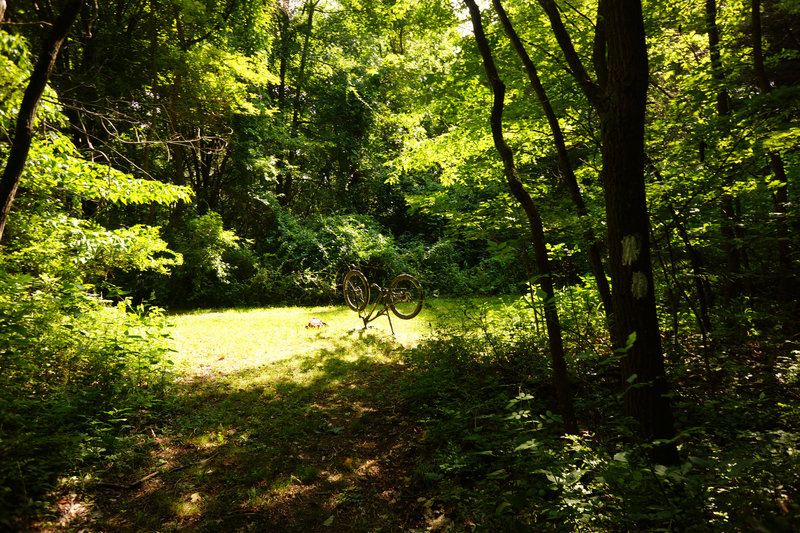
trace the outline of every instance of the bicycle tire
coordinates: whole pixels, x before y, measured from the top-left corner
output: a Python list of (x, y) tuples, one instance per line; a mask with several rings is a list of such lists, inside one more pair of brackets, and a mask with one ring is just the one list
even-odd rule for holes
[(350, 309), (359, 313), (365, 309), (369, 303), (370, 299), (370, 289), (366, 277), (360, 271), (352, 270), (346, 274), (343, 284), (343, 290), (345, 302)]
[(415, 317), (422, 309), (424, 298), (424, 294), (421, 285), (415, 278), (408, 274), (399, 274), (391, 283), (389, 289), (390, 298), (389, 301), (389, 306), (393, 313), (401, 319), (407, 320)]

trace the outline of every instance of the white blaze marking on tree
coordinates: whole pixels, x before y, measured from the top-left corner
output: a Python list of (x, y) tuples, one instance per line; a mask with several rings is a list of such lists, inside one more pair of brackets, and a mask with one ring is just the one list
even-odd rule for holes
[(647, 295), (648, 287), (648, 283), (647, 278), (644, 273), (638, 271), (633, 273), (632, 280), (631, 288), (633, 296), (637, 299), (642, 299)]
[(627, 235), (622, 238), (622, 264), (627, 266), (632, 264), (637, 259), (640, 252), (640, 239), (635, 235)]

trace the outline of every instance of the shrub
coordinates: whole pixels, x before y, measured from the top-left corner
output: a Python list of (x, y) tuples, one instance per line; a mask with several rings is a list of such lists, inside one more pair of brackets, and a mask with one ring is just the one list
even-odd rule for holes
[(241, 299), (247, 292), (246, 282), (257, 272), (257, 258), (250, 248), (249, 243), (238, 237), (234, 232), (224, 229), (221, 216), (213, 211), (202, 215), (189, 217), (183, 226), (170, 229), (168, 237), (171, 248), (183, 256), (183, 264), (176, 268), (168, 275), (139, 277), (136, 288), (139, 299), (154, 291), (157, 303), (176, 308), (199, 307), (209, 307), (241, 304)]
[[(415, 450), (421, 460), (414, 479), (429, 498), (443, 505), (453, 523), (474, 525), (473, 531), (677, 531), (790, 530), (798, 522), (796, 499), (800, 491), (797, 410), (787, 399), (796, 396), (796, 353), (782, 355), (765, 373), (749, 360), (746, 366), (726, 372), (730, 379), (722, 388), (711, 386), (703, 371), (702, 357), (684, 355), (669, 372), (681, 381), (674, 398), (680, 433), (675, 438), (683, 461), (677, 466), (656, 465), (650, 460), (652, 443), (640, 441), (635, 421), (624, 418), (616, 374), (608, 375), (618, 355), (586, 354), (570, 361), (578, 377), (574, 381), (576, 410), (584, 430), (577, 435), (563, 435), (560, 417), (552, 413), (556, 405), (543, 338), (531, 326), (530, 310), (518, 304), (465, 313), (465, 323), (406, 352), (408, 369), (401, 384), (410, 410), (425, 430)], [(576, 309), (597, 304), (579, 291), (572, 295)], [(773, 376), (771, 385), (763, 381), (764, 374)], [(586, 332), (601, 326), (588, 324)]]
[[(158, 310), (132, 309), (124, 303), (112, 305), (86, 293), (82, 286), (54, 278), (4, 272), (0, 280), (0, 444), (0, 518), (24, 513), (39, 505), (59, 477), (67, 475), (80, 464), (92, 464), (102, 458), (106, 461), (123, 451), (127, 435), (126, 414), (159, 401), (170, 366), (164, 316)], [(10, 527), (11, 523), (0, 521), (0, 526)]]
[(262, 257), (260, 269), (253, 280), (253, 288), (264, 292), (272, 302), (313, 303), (337, 301), (339, 293), (338, 287), (348, 268), (355, 267), (362, 269), (371, 280), (381, 283), (387, 281), (389, 277), (409, 269), (409, 264), (389, 233), (369, 217), (350, 215), (334, 215), (314, 218), (302, 221), (285, 211), (278, 214), (277, 229), (272, 239), (271, 250)]

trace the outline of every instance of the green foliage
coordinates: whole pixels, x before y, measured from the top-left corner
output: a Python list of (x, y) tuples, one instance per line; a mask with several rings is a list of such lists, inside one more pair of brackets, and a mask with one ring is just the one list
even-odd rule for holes
[[(5, 29), (0, 29), (0, 74), (0, 138), (7, 138), (14, 129), (25, 86), (25, 81), (33, 68), (29, 45), (26, 39), (20, 36), (11, 34)], [(46, 87), (36, 118), (40, 124), (43, 120), (58, 122), (62, 120), (55, 93), (51, 88)]]
[(254, 243), (240, 238), (233, 231), (224, 229), (221, 216), (213, 212), (189, 218), (184, 226), (172, 232), (171, 246), (183, 256), (185, 262), (169, 276), (146, 276), (138, 290), (142, 297), (154, 291), (158, 300), (173, 307), (245, 306), (285, 303), (327, 303), (339, 300), (340, 295), (337, 287), (349, 267), (357, 264), (373, 275), (394, 275), (407, 270), (408, 266), (391, 236), (382, 228), (368, 217), (348, 216), (332, 216), (315, 218), (303, 222), (284, 209), (277, 207), (274, 227), (266, 233), (261, 254), (254, 250)]
[[(91, 294), (125, 295), (183, 308), (342, 301), (338, 285), (349, 267), (361, 268), (373, 282), (385, 283), (401, 271), (415, 274), (430, 295), (512, 294), (511, 303), (499, 310), (468, 313), (466, 330), (450, 331), (409, 352), (407, 394), (427, 432), (417, 486), (433, 489), (463, 523), (487, 530), (552, 530), (759, 529), (778, 502), (797, 500), (797, 352), (792, 344), (797, 329), (796, 278), (798, 148), (797, 9), (788, 2), (763, 3), (765, 64), (772, 90), (763, 95), (753, 71), (749, 4), (717, 2), (722, 79), (714, 75), (704, 4), (662, 0), (645, 5), (651, 85), (648, 100), (646, 171), (657, 301), (675, 391), (683, 464), (670, 469), (648, 463), (648, 448), (618, 416), (620, 400), (612, 372), (621, 355), (612, 353), (585, 253), (587, 236), (605, 231), (598, 118), (563, 67), (562, 54), (536, 2), (506, 1), (510, 17), (528, 48), (560, 123), (590, 216), (578, 218), (563, 184), (548, 125), (515, 55), (490, 9), (485, 10), (487, 35), (507, 89), (504, 124), (525, 185), (541, 208), (580, 419), (587, 432), (561, 436), (549, 383), (542, 310), (525, 219), (508, 191), (487, 124), (491, 102), (474, 46), (454, 3), (437, 0), (315, 2), (313, 25), (307, 25), (310, 2), (153, 1), (130, 11), (128, 2), (112, 0), (88, 6), (70, 38), (39, 111), (28, 165), (10, 217), (0, 260), (0, 439), (0, 511), (36, 503), (56, 474), (70, 470), (56, 452), (70, 449), (86, 463), (124, 452), (131, 412), (154, 401), (163, 369), (162, 316), (111, 307)], [(38, 2), (16, 2), (0, 35), (0, 141), (7, 147), (48, 7)], [(595, 1), (560, 3), (578, 55), (592, 66)], [(787, 185), (769, 164), (776, 155), (785, 164), (789, 197), (779, 200)], [(339, 502), (356, 508), (364, 493), (343, 491)], [(705, 294), (712, 322), (705, 325), (699, 295)], [(730, 198), (733, 213), (722, 213), (719, 205)], [(779, 245), (788, 245), (788, 257), (776, 257)], [(781, 274), (788, 290), (775, 294)]]
[(10, 249), (5, 255), (2, 262), (20, 270), (73, 279), (77, 282), (98, 283), (106, 279), (111, 270), (149, 270), (166, 273), (168, 268), (181, 263), (181, 258), (166, 248), (166, 244), (160, 237), (159, 228), (138, 225), (133, 227), (107, 230), (90, 222), (61, 215), (49, 216), (19, 213), (14, 227), (22, 226), (14, 234), (18, 246), (24, 242), (29, 245)]
[[(164, 272), (171, 266), (180, 263), (180, 257), (170, 252), (160, 237), (158, 228), (139, 224), (111, 229), (83, 216), (84, 205), (92, 204), (100, 209), (115, 205), (167, 204), (188, 201), (192, 192), (186, 188), (138, 178), (84, 157), (67, 137), (56, 130), (50, 130), (45, 134), (34, 138), (5, 234), (2, 267), (9, 274), (29, 273), (64, 279), (76, 284), (96, 284), (106, 279), (112, 270), (152, 270)], [(25, 78), (30, 67), (27, 48), (22, 39), (0, 32), (0, 58), (14, 68), (9, 74)], [(38, 116), (38, 128), (43, 125), (60, 126), (66, 122), (61, 109), (50, 100), (57, 101), (57, 95), (51, 89)], [(21, 83), (0, 83), (0, 100), (12, 103), (17, 102), (24, 87)], [(13, 114), (6, 116), (0, 125), (7, 134), (12, 124)], [(4, 153), (0, 160), (4, 164)]]
[(0, 465), (0, 524), (10, 528), (9, 516), (22, 516), (40, 507), (59, 476), (68, 476), (75, 468), (92, 469), (125, 453), (132, 428), (126, 421), (129, 412), (153, 406), (160, 400), (170, 367), (168, 342), (164, 333), (165, 317), (156, 309), (131, 309), (124, 303), (113, 306), (87, 294), (82, 286), (45, 275), (36, 276), (3, 272), (0, 282), (0, 426), (0, 451), (4, 459)]
[[(79, 468), (89, 471), (125, 455), (132, 428), (127, 422), (129, 414), (160, 402), (170, 366), (165, 317), (158, 309), (133, 308), (126, 301), (113, 305), (97, 296), (114, 272), (153, 270), (162, 273), (181, 262), (181, 257), (168, 250), (157, 227), (139, 224), (105, 226), (85, 213), (93, 205), (100, 213), (114, 206), (157, 204), (167, 205), (191, 199), (191, 192), (186, 188), (140, 179), (82, 156), (71, 141), (56, 129), (67, 123), (51, 88), (37, 117), (36, 134), (9, 220), (0, 257), (0, 456), (0, 528), (19, 529), (28, 525), (10, 522), (12, 516), (23, 516), (41, 509), (60, 476), (69, 476)], [(5, 66), (0, 84), (0, 143), (10, 143), (10, 131), (31, 65), (25, 41), (0, 31), (0, 60)], [(7, 151), (2, 152), (0, 167), (4, 165)]]
[(113, 272), (141, 271), (148, 270), (164, 273), (182, 261), (181, 257), (168, 249), (158, 227), (138, 224), (110, 229), (93, 220), (82, 217), (83, 204), (90, 203), (100, 206), (159, 203), (166, 204), (190, 199), (189, 189), (134, 178), (117, 170), (82, 159), (71, 142), (61, 135), (53, 134), (35, 141), (8, 224), (4, 240), (5, 247), (1, 263), (7, 272), (39, 274), (69, 280), (74, 283), (98, 286), (106, 282)]
[(285, 212), (278, 216), (277, 230), (272, 241), (272, 250), (264, 258), (264, 269), (281, 281), (264, 289), (274, 291), (267, 296), (293, 302), (324, 301), (339, 301), (340, 296), (338, 287), (348, 269), (354, 266), (361, 268), (374, 282), (379, 283), (409, 269), (409, 265), (391, 235), (383, 228), (369, 218), (350, 215), (335, 215), (316, 218), (303, 222)]
[(482, 240), (468, 241), (456, 241), (450, 238), (442, 238), (432, 243), (415, 240), (403, 244), (407, 259), (414, 265), (413, 270), (432, 295), (457, 295), (464, 296), (472, 294), (488, 295), (515, 294), (523, 284), (526, 276), (522, 258), (515, 254), (503, 257), (486, 249)]
[(576, 435), (563, 435), (550, 382), (543, 340), (530, 325), (530, 311), (494, 305), (477, 312), (466, 311), (465, 328), (448, 330), (405, 354), (411, 369), (402, 385), (413, 413), (425, 429), (415, 451), (422, 460), (415, 475), (416, 488), (432, 491), (431, 499), (442, 504), (455, 524), (472, 524), (478, 531), (618, 531), (622, 530), (671, 531), (717, 531), (753, 527), (789, 527), (797, 518), (796, 498), (799, 493), (797, 411), (774, 399), (793, 395), (796, 360), (787, 354), (774, 368), (765, 369), (768, 376), (777, 371), (781, 378), (763, 390), (749, 386), (753, 371), (730, 363), (724, 371), (726, 381), (717, 385), (728, 392), (722, 399), (701, 371), (704, 363), (698, 356), (676, 360), (669, 371), (684, 384), (675, 404), (679, 413), (681, 464), (670, 467), (654, 464), (649, 459), (650, 444), (638, 441), (634, 422), (621, 418), (621, 394), (607, 367), (617, 356), (591, 353), (573, 360), (579, 375), (573, 379), (578, 415), (587, 429)]
[(172, 227), (167, 236), (171, 246), (183, 259), (182, 263), (170, 272), (157, 275), (138, 275), (134, 278), (122, 278), (125, 284), (131, 285), (131, 279), (137, 280), (133, 286), (138, 298), (156, 298), (158, 302), (178, 308), (219, 306), (235, 304), (245, 291), (244, 283), (255, 271), (255, 256), (246, 243), (231, 231), (224, 229), (220, 214), (209, 212), (204, 215), (189, 217), (178, 232)]
[(62, 192), (67, 192), (84, 201), (106, 202), (121, 205), (159, 203), (164, 204), (189, 201), (192, 195), (189, 189), (151, 180), (137, 179), (107, 165), (99, 164), (83, 159), (71, 141), (61, 134), (51, 133), (45, 137), (37, 140), (29, 155), (27, 171), (23, 179), (22, 186), (38, 193), (56, 190)]
[(499, 294), (518, 290), (526, 275), (516, 255), (503, 257), (483, 250), (481, 241), (457, 243), (444, 238), (432, 243), (417, 239), (395, 239), (387, 229), (368, 216), (336, 215), (313, 217), (304, 220), (275, 204), (271, 211), (274, 219), (268, 229), (263, 230), (259, 242), (240, 238), (232, 230), (224, 229), (223, 217), (213, 212), (187, 218), (185, 225), (170, 229), (170, 245), (184, 260), (170, 275), (136, 275), (136, 282), (129, 276), (116, 276), (122, 285), (134, 288), (138, 298), (154, 297), (156, 302), (175, 308), (316, 303), (335, 303), (341, 300), (340, 285), (346, 272), (353, 267), (361, 269), (373, 283), (388, 283), (396, 275), (405, 272), (414, 274), (432, 295)]

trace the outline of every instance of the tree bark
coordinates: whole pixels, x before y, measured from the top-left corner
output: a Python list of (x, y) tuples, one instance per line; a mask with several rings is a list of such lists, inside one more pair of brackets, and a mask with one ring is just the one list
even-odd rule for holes
[[(625, 339), (635, 332), (636, 340), (622, 359), (622, 378), (631, 384), (624, 393), (625, 411), (639, 422), (643, 435), (649, 439), (671, 439), (674, 435), (674, 424), (668, 399), (662, 348), (656, 308), (649, 240), (649, 223), (644, 180), (644, 127), (649, 68), (640, 0), (606, 0), (603, 16), (606, 28), (608, 79), (604, 92), (605, 107), (600, 111), (603, 172), (605, 189), (607, 222), (612, 274), (615, 325), (618, 339)], [(677, 450), (674, 445), (656, 447), (654, 457), (657, 462), (671, 464), (678, 463)]]
[[(674, 437), (674, 422), (669, 401), (666, 396), (667, 386), (658, 320), (656, 310), (649, 237), (649, 221), (644, 184), (644, 128), (649, 69), (641, 4), (640, 0), (601, 0), (596, 19), (603, 22), (596, 30), (593, 57), (601, 86), (592, 81), (577, 55), (554, 0), (538, 0), (550, 21), (571, 73), (598, 114), (601, 126), (602, 175), (605, 193), (613, 309), (616, 348), (624, 352), (621, 365), (622, 378), (627, 385), (624, 394), (625, 413), (638, 421), (641, 436), (645, 441), (668, 440)], [(664, 464), (678, 464), (677, 448), (672, 444), (654, 446), (651, 456), (654, 461)], [(622, 345), (629, 338), (633, 343)]]
[[(735, 207), (736, 198), (728, 190), (723, 190), (721, 198), (721, 231), (723, 238), (723, 248), (726, 258), (726, 275), (723, 288), (723, 300), (727, 305), (741, 290), (741, 278), (742, 262), (740, 245), (737, 241), (738, 216)], [(706, 29), (708, 36), (712, 78), (717, 86), (717, 115), (724, 118), (730, 116), (730, 97), (725, 87), (725, 75), (722, 64), (719, 42), (719, 30), (716, 20), (717, 9), (715, 0), (705, 0)], [(734, 179), (730, 177), (726, 180), (729, 188), (733, 183)]]
[(529, 222), (540, 286), (545, 295), (544, 311), (553, 371), (553, 381), (566, 431), (572, 433), (577, 432), (577, 427), (569, 385), (559, 317), (555, 304), (554, 292), (542, 221), (535, 203), (523, 185), (514, 162), (513, 152), (504, 139), (502, 121), (505, 91), (505, 86), (498, 75), (483, 29), (480, 12), (474, 0), (464, 0), (470, 12), (476, 43), (483, 59), (484, 67), (494, 96), (491, 114), (491, 128), (494, 144), (503, 161), (505, 175), (513, 195), (521, 204)]
[(15, 134), (0, 182), (0, 204), (3, 208), (0, 212), (0, 240), (1, 242), (9, 213), (18, 188), (33, 138), (33, 127), (40, 100), (49, 79), (60, 49), (66, 38), (81, 9), (82, 0), (70, 0), (65, 6), (54, 24), (44, 43), (43, 49), (35, 65), (21, 103), (15, 129)]
[[(787, 217), (788, 193), (788, 182), (783, 159), (777, 151), (769, 150), (768, 154), (772, 171), (775, 179), (779, 184), (775, 191), (773, 200), (776, 217), (776, 232), (779, 264), (778, 269), (777, 302), (785, 302), (789, 292), (789, 277), (791, 270), (791, 265)], [(752, 41), (754, 70), (760, 93), (765, 95), (771, 92), (772, 88), (767, 75), (764, 63), (762, 40), (761, 9), (761, 0), (751, 0)]]
[[(307, 4), (308, 13), (304, 38), (296, 84), (292, 110), (292, 117), (290, 129), (290, 138), (293, 142), (298, 136), (300, 116), (302, 104), (302, 92), (305, 81), (305, 72), (308, 58), (310, 41), (313, 28), (313, 19), (318, 0), (309, 0)], [(279, 181), (278, 200), (281, 205), (286, 206), (291, 202), (294, 193), (293, 174), (293, 166), (296, 150), (294, 143), (290, 142), (291, 146), (286, 158), (287, 163), (285, 167), (284, 172)]]

